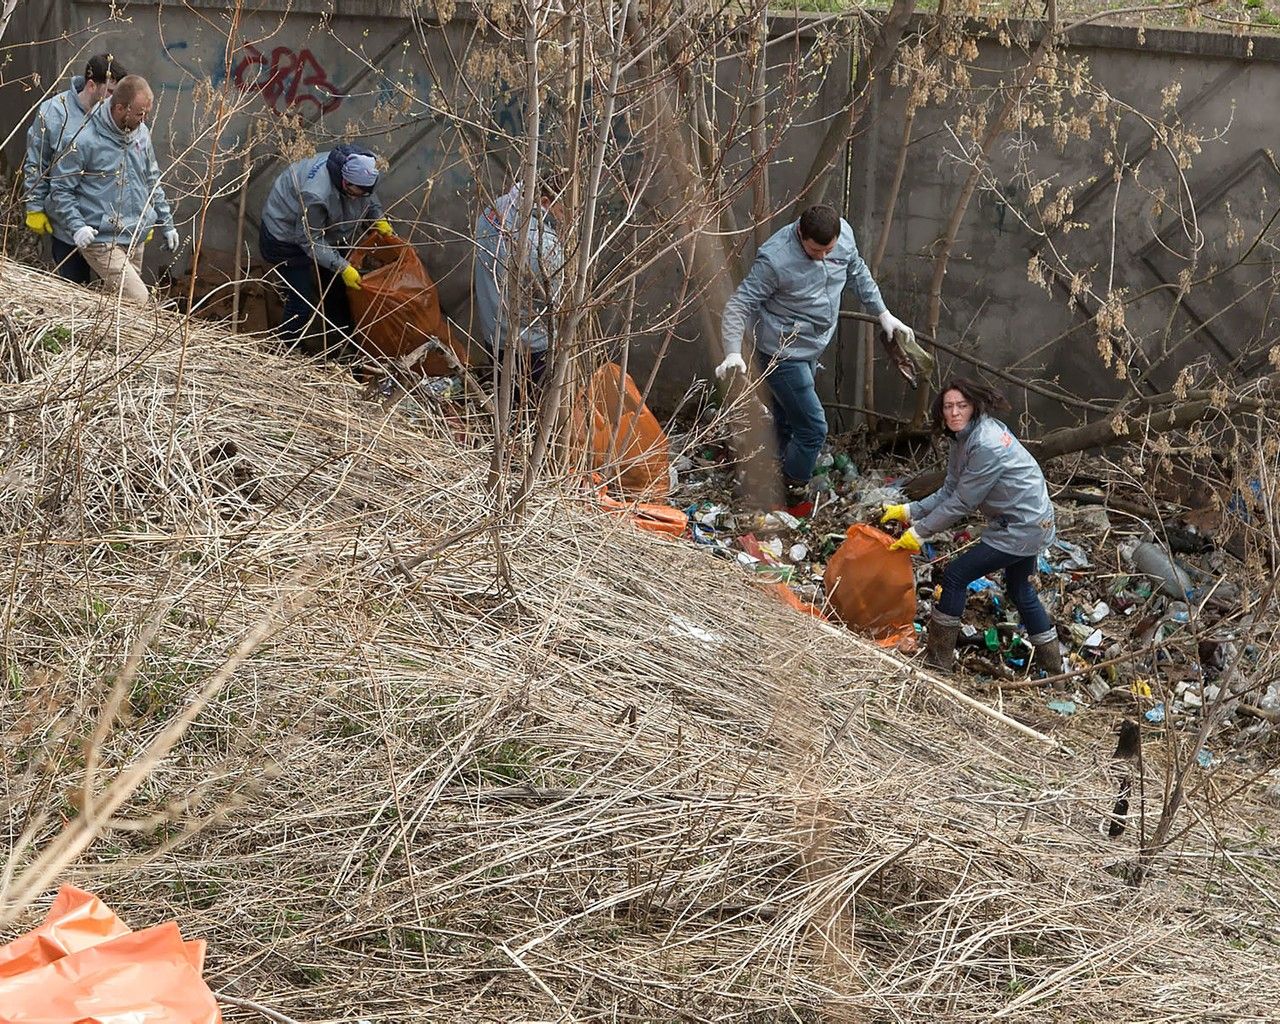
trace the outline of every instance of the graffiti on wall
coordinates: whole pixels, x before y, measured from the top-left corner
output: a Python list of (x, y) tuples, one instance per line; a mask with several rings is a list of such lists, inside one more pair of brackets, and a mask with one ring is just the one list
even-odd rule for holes
[[(301, 114), (305, 120), (329, 113), (341, 106), (345, 97), (331, 79), (330, 72), (312, 50), (305, 48), (297, 50), (285, 45), (266, 50), (246, 42), (236, 53), (230, 72), (230, 83), (241, 92), (258, 94), (266, 106), (276, 114)], [(177, 40), (164, 43), (163, 51), (168, 63), (182, 73), (177, 80), (160, 79), (159, 88), (189, 92), (199, 80), (207, 78), (216, 89), (228, 79), (223, 52), (219, 47), (202, 59), (189, 41)]]
[(330, 81), (328, 72), (311, 50), (306, 48), (296, 51), (287, 46), (277, 46), (267, 53), (252, 44), (245, 44), (232, 72), (233, 85), (245, 92), (258, 92), (267, 106), (277, 114), (300, 113), (304, 116), (317, 116), (336, 110), (343, 102), (339, 88)]

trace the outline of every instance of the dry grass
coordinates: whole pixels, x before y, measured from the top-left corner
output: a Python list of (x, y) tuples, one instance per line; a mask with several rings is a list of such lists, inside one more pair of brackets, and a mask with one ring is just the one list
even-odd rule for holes
[[(1096, 828), (1113, 795), (1103, 744), (1075, 737), (1076, 753), (1048, 752), (957, 707), (854, 638), (794, 614), (693, 548), (640, 535), (547, 488), (521, 523), (486, 529), (485, 460), (455, 442), (435, 413), (415, 418), (361, 400), (339, 371), (280, 358), (210, 326), (192, 327), (184, 349), (179, 322), (132, 313), (119, 322), (88, 295), (13, 264), (2, 265), (10, 354), (24, 357), (31, 379), (1, 386), (5, 675), (0, 710), (8, 738), (0, 803), (10, 844), (2, 897), (13, 899), (25, 868), (75, 811), (90, 750), (103, 784), (141, 753), (255, 627), (267, 634), (66, 878), (98, 890), (136, 926), (176, 916), (186, 933), (210, 939), (213, 980), (307, 1021), (514, 1020), (1186, 1021), (1271, 1019), (1280, 999), (1272, 942), (1278, 922), (1269, 808), (1193, 797), (1190, 830), (1137, 893), (1106, 869), (1135, 855), (1135, 835), (1108, 842)], [(100, 744), (85, 744), (116, 673), (150, 618), (157, 622), (117, 719)], [(407, 576), (395, 562), (436, 549)]]

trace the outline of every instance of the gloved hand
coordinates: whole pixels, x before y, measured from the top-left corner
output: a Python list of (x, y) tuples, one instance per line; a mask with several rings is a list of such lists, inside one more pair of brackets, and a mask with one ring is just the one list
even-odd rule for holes
[(176, 252), (180, 245), (180, 236), (176, 228), (171, 227), (164, 231), (165, 246), (169, 251)]
[(154, 234), (154, 226), (148, 233), (144, 240), (144, 244), (149, 244), (153, 240)]
[(718, 380), (724, 380), (728, 374), (735, 371), (745, 373), (746, 371), (746, 364), (740, 354), (735, 353), (727, 356), (715, 369), (715, 375)]
[(886, 505), (884, 511), (879, 521), (882, 525), (892, 522), (899, 522), (905, 525), (910, 522), (910, 518), (907, 504)]
[(361, 289), (361, 275), (354, 267), (348, 264), (341, 272), (341, 277), (345, 285), (349, 288), (356, 290)]
[(373, 222), (372, 227), (381, 234), (388, 236), (394, 233), (392, 227), (387, 219), (383, 218)]
[(922, 551), (920, 540), (913, 528), (909, 528), (890, 546), (889, 550), (904, 550), (911, 554), (918, 554)]
[(25, 222), (27, 227), (33, 232), (40, 235), (52, 233), (52, 226), (47, 214), (43, 211), (31, 211), (26, 214)]
[(900, 330), (906, 332), (914, 341), (914, 333), (913, 329), (886, 310), (879, 315), (879, 320), (882, 328), (891, 342), (895, 331)]
[(97, 234), (97, 230), (85, 225), (75, 231), (73, 235), (73, 243), (80, 249), (84, 249), (94, 242)]

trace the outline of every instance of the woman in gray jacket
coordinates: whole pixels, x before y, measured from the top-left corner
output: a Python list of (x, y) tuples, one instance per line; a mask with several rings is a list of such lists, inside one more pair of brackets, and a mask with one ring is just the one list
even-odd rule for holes
[(947, 564), (943, 574), (942, 592), (933, 609), (929, 627), (926, 660), (933, 668), (951, 669), (968, 586), (975, 579), (1004, 569), (1006, 593), (1017, 609), (1034, 645), (1037, 663), (1052, 675), (1064, 671), (1057, 633), (1031, 581), (1039, 556), (1055, 538), (1054, 513), (1043, 474), (1036, 460), (992, 412), (1008, 404), (995, 391), (973, 381), (957, 377), (945, 385), (934, 402), (934, 427), (952, 439), (946, 477), (942, 488), (921, 501), (887, 507), (881, 521), (912, 525), (892, 547), (919, 553), (921, 537), (936, 535), (975, 510), (983, 513), (988, 521), (978, 544)]

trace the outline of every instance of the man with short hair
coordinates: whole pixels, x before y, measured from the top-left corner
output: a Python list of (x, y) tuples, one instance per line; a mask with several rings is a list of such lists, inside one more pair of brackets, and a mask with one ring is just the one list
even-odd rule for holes
[(273, 184), (263, 207), (259, 241), (261, 254), (285, 281), (283, 320), (276, 333), (286, 342), (301, 340), (323, 299), (321, 323), (337, 329), (340, 337), (336, 345), (324, 344), (325, 349), (342, 346), (354, 328), (346, 289), (360, 289), (360, 274), (346, 257), (370, 226), (386, 236), (393, 231), (375, 191), (379, 176), (375, 155), (352, 144), (343, 144), (297, 161), (283, 170)]
[[(528, 224), (521, 292), (513, 296), (508, 294), (518, 237), (519, 204), (523, 186), (520, 182), (482, 211), (474, 228), (477, 252), (473, 270), (473, 287), (479, 330), (496, 365), (501, 368), (506, 345), (515, 341), (522, 376), (537, 386), (545, 370), (550, 336), (549, 319), (563, 285), (564, 257), (555, 226), (563, 214), (559, 201), (563, 188), (559, 176), (553, 175), (539, 183), (539, 195)], [(515, 330), (508, 329), (507, 321), (514, 302)]]
[(827, 432), (826, 416), (813, 384), (819, 358), (837, 331), (842, 291), (849, 287), (869, 312), (877, 316), (887, 336), (903, 330), (914, 340), (914, 331), (887, 310), (879, 289), (858, 251), (851, 226), (827, 204), (807, 208), (797, 221), (779, 230), (760, 246), (750, 272), (727, 302), (722, 317), (722, 335), (725, 357), (715, 371), (718, 379), (747, 368), (740, 352), (745, 330), (754, 327), (756, 350), (771, 364), (766, 372), (781, 455), (782, 470), (792, 497), (800, 499), (810, 479)]
[(101, 102), (110, 97), (117, 83), (128, 74), (125, 68), (108, 52), (89, 57), (82, 75), (73, 77), (69, 89), (42, 101), (27, 132), (27, 148), (23, 166), (24, 178), (24, 199), (27, 227), (38, 235), (51, 235), (52, 251), (56, 272), (65, 279), (81, 284), (88, 284), (91, 278), (90, 268), (74, 245), (59, 239), (49, 216), (48, 201), (53, 167), (66, 150), (75, 143), (86, 119)]
[(74, 244), (109, 292), (133, 303), (146, 304), (150, 295), (141, 277), (144, 246), (154, 227), (160, 226), (167, 248), (176, 252), (180, 240), (160, 179), (160, 172), (146, 120), (154, 103), (153, 91), (143, 77), (129, 74), (119, 81), (109, 102), (100, 104), (82, 128), (80, 136), (55, 165), (49, 196), (55, 237)]

